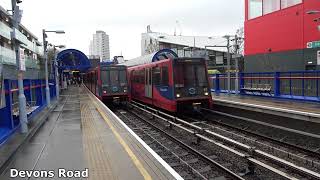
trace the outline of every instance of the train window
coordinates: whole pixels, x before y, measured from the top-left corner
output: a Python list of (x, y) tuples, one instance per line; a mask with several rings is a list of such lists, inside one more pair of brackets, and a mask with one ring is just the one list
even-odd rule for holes
[(148, 73), (149, 79), (148, 77), (149, 81), (149, 85), (152, 85), (152, 77), (151, 79), (152, 74), (151, 69), (148, 69), (148, 71), (149, 75)]
[(186, 71), (184, 72), (185, 78), (185, 85), (189, 87), (190, 86), (196, 86), (196, 74), (195, 69), (193, 65), (187, 65), (184, 70)]
[(162, 80), (161, 85), (166, 86), (170, 85), (169, 84), (169, 79), (168, 68), (169, 67), (165, 66), (161, 68), (162, 72)]
[(184, 87), (184, 78), (183, 65), (177, 65), (174, 69), (174, 74), (175, 86), (178, 87)]
[(153, 72), (152, 81), (153, 79), (153, 84), (156, 85), (160, 85), (160, 78), (161, 80), (160, 72), (160, 68), (158, 67), (154, 67), (152, 71)]
[(119, 76), (120, 84), (121, 86), (125, 86), (127, 84), (127, 80), (126, 71), (124, 70), (120, 70), (119, 72)]
[(137, 83), (144, 84), (145, 82), (144, 78), (145, 80), (145, 75), (144, 68), (143, 70), (139, 70), (135, 71), (135, 75), (136, 73), (135, 78), (135, 82)]
[(113, 86), (118, 85), (119, 81), (119, 71), (117, 70), (111, 70), (110, 73), (110, 84)]
[(107, 71), (103, 70), (102, 72), (101, 70), (101, 78), (102, 84), (106, 84), (107, 86), (109, 77), (109, 71)]
[(198, 86), (201, 87), (206, 87), (208, 83), (207, 81), (205, 67), (203, 65), (199, 65), (197, 66), (196, 67), (196, 75), (198, 82)]
[(140, 73), (140, 79), (141, 77), (140, 82), (140, 83), (144, 84), (145, 82), (145, 73), (146, 75), (145, 69), (144, 69), (140, 71), (141, 75)]

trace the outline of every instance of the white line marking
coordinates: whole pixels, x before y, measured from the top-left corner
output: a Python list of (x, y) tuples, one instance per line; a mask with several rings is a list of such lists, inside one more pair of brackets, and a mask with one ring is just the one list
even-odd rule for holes
[(305, 116), (312, 117), (320, 118), (320, 114), (307, 112), (300, 111), (287, 109), (274, 107), (261, 105), (246, 103), (240, 102), (236, 102), (227, 100), (217, 99), (213, 98), (214, 101), (226, 102), (227, 103), (241, 105), (254, 107), (259, 108), (272, 110), (277, 111), (288, 113), (296, 114)]

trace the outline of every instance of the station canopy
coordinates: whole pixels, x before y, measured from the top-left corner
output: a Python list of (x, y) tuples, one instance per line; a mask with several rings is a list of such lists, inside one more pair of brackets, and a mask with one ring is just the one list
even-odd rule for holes
[(91, 68), (91, 64), (87, 56), (82, 52), (78, 50), (74, 49), (67, 49), (58, 53), (57, 57), (58, 65), (59, 70), (62, 71), (66, 70), (73, 71), (77, 70), (78, 71), (84, 72)]

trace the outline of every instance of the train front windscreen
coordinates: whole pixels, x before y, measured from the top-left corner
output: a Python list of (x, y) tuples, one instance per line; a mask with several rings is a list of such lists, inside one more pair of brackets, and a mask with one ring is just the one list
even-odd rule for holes
[(127, 80), (126, 67), (118, 66), (111, 66), (107, 67), (101, 67), (101, 78), (103, 91), (107, 93), (107, 94), (118, 93), (126, 93), (127, 91)]
[(175, 92), (176, 98), (186, 98), (204, 96), (209, 96), (209, 86), (206, 71), (205, 61), (201, 59), (192, 59), (188, 60), (179, 60), (175, 61), (174, 66), (174, 74)]

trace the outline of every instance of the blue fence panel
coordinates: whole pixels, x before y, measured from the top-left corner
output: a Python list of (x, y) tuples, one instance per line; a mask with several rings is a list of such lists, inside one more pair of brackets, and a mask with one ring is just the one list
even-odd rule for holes
[[(5, 79), (4, 82), (5, 92), (6, 106), (0, 109), (0, 145), (4, 143), (6, 139), (18, 129), (19, 129), (19, 118), (18, 114), (19, 106), (19, 102), (18, 98), (19, 94), (18, 88), (18, 84), (17, 80), (11, 80)], [(45, 93), (45, 81), (37, 79), (29, 80), (31, 79), (26, 79), (23, 81), (24, 87), (24, 91), (27, 103), (28, 115), (28, 119), (33, 117), (43, 109), (46, 107), (45, 98), (46, 100)], [(52, 85), (50, 86), (50, 90), (52, 98), (55, 98), (56, 95), (54, 82), (52, 79)]]
[[(251, 73), (239, 73), (239, 78), (238, 80), (240, 93), (244, 95), (249, 95), (266, 96), (280, 98), (287, 98), (299, 100), (316, 101), (320, 101), (320, 89), (319, 85), (320, 77), (320, 71), (295, 71), (293, 72), (273, 72)], [(220, 93), (227, 93), (227, 74), (217, 74), (210, 77), (212, 81), (211, 86), (213, 92)], [(236, 92), (235, 87), (236, 79), (235, 74), (231, 74), (230, 82), (231, 88), (231, 93)], [(264, 91), (261, 89), (267, 89), (270, 88), (270, 91)]]

